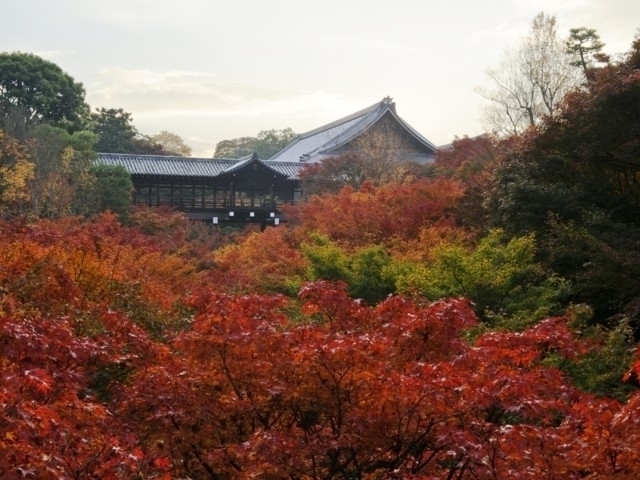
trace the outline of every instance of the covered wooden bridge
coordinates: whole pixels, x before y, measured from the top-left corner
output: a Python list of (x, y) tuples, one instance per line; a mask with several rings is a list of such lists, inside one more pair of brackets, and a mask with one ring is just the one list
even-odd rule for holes
[(232, 223), (258, 223), (264, 225), (276, 225), (283, 221), (282, 205), (298, 202), (302, 197), (298, 173), (304, 164), (295, 162), (272, 162), (260, 160), (255, 153), (251, 158), (237, 160), (201, 159), (180, 157), (100, 153), (98, 160), (101, 164), (123, 166), (130, 173), (134, 186), (132, 202), (137, 205), (155, 206), (170, 206), (182, 211), (191, 219), (211, 221), (215, 224)]

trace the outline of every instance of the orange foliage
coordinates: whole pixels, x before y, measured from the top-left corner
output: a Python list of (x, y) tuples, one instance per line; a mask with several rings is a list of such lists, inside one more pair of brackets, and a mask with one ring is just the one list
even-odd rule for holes
[[(574, 387), (560, 371), (547, 365), (560, 358), (578, 359), (590, 346), (575, 338), (565, 318), (550, 318), (521, 333), (487, 332), (471, 343), (463, 338), (478, 322), (466, 300), (449, 299), (427, 304), (394, 295), (373, 308), (348, 297), (344, 285), (320, 282), (303, 285), (297, 300), (280, 295), (233, 295), (220, 292), (210, 278), (196, 272), (191, 254), (171, 235), (144, 235), (139, 229), (122, 227), (108, 214), (86, 223), (76, 219), (30, 225), (0, 222), (0, 478), (102, 478), (106, 479), (155, 478), (436, 479), (634, 478), (640, 459), (640, 392), (625, 403), (589, 395)], [(292, 270), (293, 242), (284, 228), (248, 235), (246, 245), (220, 253), (220, 262), (238, 262), (256, 286), (263, 275), (282, 281)], [(166, 323), (160, 339), (139, 317), (149, 312), (183, 322), (178, 329)], [(378, 191), (342, 192), (343, 202), (365, 206)], [(176, 302), (194, 316), (186, 320), (168, 311)], [(640, 366), (635, 363), (629, 376), (639, 374)]]
[(406, 239), (394, 238), (389, 241), (388, 248), (397, 257), (416, 262), (422, 262), (426, 263), (434, 260), (434, 252), (436, 247), (443, 245), (458, 245), (463, 244), (471, 239), (471, 234), (465, 229), (449, 224), (438, 224), (440, 225), (426, 226), (421, 228), (416, 238), (408, 238)]
[(248, 292), (261, 292), (286, 291), (305, 273), (306, 263), (300, 252), (290, 231), (285, 228), (269, 228), (262, 232), (251, 232), (238, 243), (225, 246), (217, 250), (213, 256), (215, 268), (210, 270), (208, 276), (210, 283), (217, 286), (219, 290), (233, 293)]
[(366, 182), (358, 192), (348, 187), (336, 195), (323, 195), (311, 197), (308, 202), (291, 207), (286, 213), (297, 220), (303, 232), (316, 231), (323, 233), (343, 246), (352, 249), (373, 244), (387, 245), (395, 240), (403, 241), (417, 238), (422, 228), (437, 226), (454, 226), (456, 221), (448, 214), (463, 194), (462, 184), (446, 179), (420, 180), (410, 184), (389, 184), (378, 188)]
[(3, 223), (0, 227), (2, 235), (0, 254), (0, 284), (11, 294), (0, 299), (0, 310), (14, 308), (21, 304), (35, 315), (48, 315), (90, 309), (96, 305), (116, 305), (123, 295), (132, 295), (139, 291), (148, 303), (163, 309), (170, 308), (189, 288), (189, 279), (195, 276), (195, 265), (175, 252), (167, 251), (166, 246), (154, 238), (142, 235), (138, 230), (122, 228), (113, 215), (105, 214), (90, 222), (71, 217), (55, 222), (43, 221), (33, 225)]
[(166, 249), (166, 244), (119, 225), (114, 216), (105, 214), (90, 222), (73, 217), (54, 222), (43, 221), (33, 224), (0, 222), (0, 477), (5, 478), (132, 478), (144, 471), (151, 475), (162, 468), (154, 466), (154, 455), (142, 453), (136, 435), (115, 412), (115, 404), (110, 406), (105, 403), (108, 398), (117, 398), (120, 385), (131, 372), (162, 361), (167, 348), (151, 341), (139, 319), (159, 316), (183, 320), (168, 309), (183, 301), (195, 276), (192, 263)]

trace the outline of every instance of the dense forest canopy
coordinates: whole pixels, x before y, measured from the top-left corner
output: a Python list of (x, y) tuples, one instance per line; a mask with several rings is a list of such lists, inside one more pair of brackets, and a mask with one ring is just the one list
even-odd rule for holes
[(338, 158), (308, 173), (313, 181), (328, 173), (334, 181), (287, 210), (288, 224), (260, 231), (231, 229), (189, 221), (179, 211), (129, 207), (130, 180), (124, 170), (94, 166), (95, 145), (112, 141), (125, 149), (140, 147), (129, 113), (116, 109), (100, 109), (86, 117), (86, 128), (72, 128), (56, 119), (20, 123), (21, 109), (4, 110), (0, 134), (0, 478), (128, 478), (453, 479), (635, 479), (640, 458), (640, 202), (640, 38), (623, 58), (595, 60), (598, 36), (589, 29), (575, 29), (570, 66), (585, 76), (583, 82), (566, 93), (550, 114), (514, 135), (458, 138), (427, 167), (397, 163), (385, 178), (371, 174), (373, 166)]

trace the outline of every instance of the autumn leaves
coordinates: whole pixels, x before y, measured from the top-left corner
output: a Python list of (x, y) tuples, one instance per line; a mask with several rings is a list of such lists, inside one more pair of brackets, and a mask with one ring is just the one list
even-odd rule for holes
[(0, 376), (0, 469), (7, 479), (29, 475), (39, 478), (314, 478), (540, 478), (578, 478), (596, 474), (601, 478), (629, 478), (638, 462), (637, 397), (626, 403), (591, 395), (575, 387), (556, 366), (583, 357), (594, 345), (578, 337), (564, 317), (549, 318), (520, 333), (484, 331), (467, 301), (457, 297), (431, 303), (394, 295), (372, 307), (347, 295), (347, 284), (322, 281), (303, 283), (298, 295), (225, 293), (195, 268), (197, 243), (184, 244), (185, 223), (173, 221), (158, 235), (144, 235), (137, 228), (122, 227), (109, 215), (88, 222), (72, 221), (26, 225), (3, 223), (0, 284)]

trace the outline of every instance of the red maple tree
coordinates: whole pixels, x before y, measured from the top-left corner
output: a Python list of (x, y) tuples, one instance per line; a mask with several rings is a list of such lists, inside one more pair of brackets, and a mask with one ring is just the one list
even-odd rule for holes
[[(634, 394), (626, 403), (590, 395), (576, 388), (555, 365), (582, 356), (593, 346), (577, 339), (564, 317), (549, 318), (523, 332), (483, 332), (466, 300), (454, 298), (431, 303), (394, 296), (373, 307), (348, 297), (344, 285), (325, 282), (305, 284), (296, 300), (280, 295), (224, 295), (195, 271), (193, 258), (134, 229), (124, 229), (106, 217), (91, 223), (0, 225), (0, 478), (142, 478), (441, 479), (634, 478), (640, 459), (640, 394)], [(628, 376), (638, 376), (640, 368), (636, 363)], [(143, 274), (147, 285), (134, 287)]]

